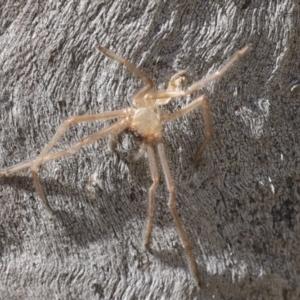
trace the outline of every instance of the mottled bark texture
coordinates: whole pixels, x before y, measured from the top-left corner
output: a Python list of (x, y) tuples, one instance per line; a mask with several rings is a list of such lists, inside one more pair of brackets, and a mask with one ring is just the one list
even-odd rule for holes
[[(106, 138), (85, 148), (76, 155), (44, 165), (39, 173), (51, 206), (57, 211), (56, 217), (50, 217), (38, 198), (29, 172), (21, 172), (6, 178), (0, 178), (0, 299), (299, 299), (300, 295), (300, 149), (300, 64), (299, 1), (222, 0), (126, 1), (27, 1), (1, 0), (0, 11), (0, 168), (6, 167), (37, 156), (53, 135), (60, 124), (70, 116), (114, 110), (129, 106), (135, 93), (143, 84), (121, 65), (105, 57), (95, 49), (96, 42), (129, 59), (153, 79), (161, 90), (172, 75), (179, 70), (187, 70), (190, 75), (188, 84), (215, 70), (237, 50), (250, 43), (254, 49), (244, 57), (222, 78), (203, 89), (210, 100), (213, 126), (213, 136), (196, 171), (192, 165), (192, 159), (205, 134), (201, 109), (168, 125), (164, 132), (166, 150), (177, 187), (177, 206), (191, 241), (203, 282), (202, 291), (197, 290), (189, 271), (186, 256), (167, 205), (168, 194), (163, 177), (158, 191), (152, 239), (152, 254), (145, 252), (142, 244), (147, 215), (148, 195), (151, 179), (146, 156), (137, 162), (129, 163), (121, 157), (129, 154), (138, 147), (139, 140), (132, 134), (124, 134), (118, 141), (119, 156), (109, 151)], [(73, 126), (55, 149), (64, 149), (82, 137), (113, 122)], [(164, 108), (169, 112), (177, 110), (199, 96), (200, 91), (187, 98), (174, 100)]]

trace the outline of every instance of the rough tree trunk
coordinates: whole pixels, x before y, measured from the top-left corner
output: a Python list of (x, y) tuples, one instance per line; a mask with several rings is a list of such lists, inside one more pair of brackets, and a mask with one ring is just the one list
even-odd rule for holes
[[(192, 159), (205, 134), (201, 109), (167, 125), (164, 131), (165, 143), (170, 164), (177, 186), (177, 206), (191, 241), (203, 282), (202, 290), (197, 289), (190, 274), (185, 253), (167, 206), (168, 196), (163, 177), (158, 191), (151, 254), (143, 249), (143, 235), (147, 216), (148, 190), (151, 183), (146, 156), (137, 162), (129, 163), (108, 150), (107, 138), (83, 149), (76, 155), (48, 163), (41, 168), (40, 173), (50, 204), (56, 211), (56, 217), (50, 217), (38, 198), (29, 171), (0, 178), (0, 299), (298, 299), (300, 270), (300, 167), (299, 133), (300, 121), (300, 84), (299, 69), (300, 31), (298, 1), (219, 1), (176, 0), (172, 1), (12, 1), (2, 1), (0, 9), (0, 167), (4, 168), (36, 156), (51, 138), (61, 123), (70, 116), (115, 110), (132, 105), (132, 96), (143, 84), (121, 65), (105, 57), (95, 49), (96, 41), (131, 61), (152, 78), (161, 90), (176, 71), (187, 70), (190, 75), (188, 84), (219, 68), (235, 51), (250, 43), (254, 46), (224, 77), (189, 97), (174, 100), (164, 108), (169, 112), (177, 110), (205, 92), (210, 99), (214, 134), (202, 157), (199, 169), (193, 168)], [(83, 137), (113, 122), (73, 126), (55, 148), (64, 149)], [(119, 140), (119, 153), (131, 153), (139, 143), (135, 136), (126, 133)]]

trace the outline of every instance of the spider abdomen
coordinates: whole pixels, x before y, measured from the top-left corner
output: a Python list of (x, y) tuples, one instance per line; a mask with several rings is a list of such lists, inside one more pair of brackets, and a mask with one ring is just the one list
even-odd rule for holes
[(144, 108), (140, 108), (136, 109), (134, 116), (133, 114), (131, 129), (139, 134), (144, 138), (149, 139), (154, 139), (160, 137), (163, 128), (161, 118), (160, 120), (159, 114), (157, 114), (153, 108), (152, 108), (142, 107)]

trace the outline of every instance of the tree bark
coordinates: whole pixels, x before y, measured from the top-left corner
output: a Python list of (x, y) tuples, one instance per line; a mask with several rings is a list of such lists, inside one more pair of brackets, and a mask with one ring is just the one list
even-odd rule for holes
[[(171, 170), (176, 183), (177, 207), (192, 245), (201, 276), (202, 289), (197, 288), (189, 271), (186, 255), (167, 205), (168, 193), (162, 173), (156, 201), (151, 253), (144, 251), (143, 240), (148, 210), (148, 190), (152, 183), (146, 155), (136, 162), (128, 162), (108, 149), (108, 140), (104, 139), (84, 148), (75, 155), (42, 165), (39, 174), (50, 204), (57, 213), (53, 217), (45, 210), (35, 191), (30, 172), (24, 171), (0, 179), (0, 299), (291, 299), (300, 298), (300, 260), (300, 143), (299, 6), (298, 1), (198, 1), (192, 0), (156, 1), (2, 1), (0, 12), (0, 169), (36, 157), (54, 134), (62, 122), (71, 116), (111, 111), (132, 106), (132, 98), (144, 84), (118, 62), (109, 59), (95, 49), (96, 42), (132, 62), (143, 72), (153, 79), (158, 89), (164, 89), (170, 77), (180, 69), (190, 73), (187, 85), (218, 69), (237, 50), (251, 43), (253, 49), (238, 61), (223, 77), (190, 96), (173, 100), (163, 108), (169, 112), (176, 111), (205, 92), (210, 101), (214, 136), (205, 150), (197, 170), (193, 166), (193, 158), (206, 133), (201, 109), (166, 125), (164, 131), (164, 142)], [(108, 121), (72, 126), (58, 144), (55, 151), (67, 148), (85, 136), (114, 122)], [(138, 137), (125, 132), (118, 140), (118, 152), (125, 155), (132, 153), (139, 145)]]

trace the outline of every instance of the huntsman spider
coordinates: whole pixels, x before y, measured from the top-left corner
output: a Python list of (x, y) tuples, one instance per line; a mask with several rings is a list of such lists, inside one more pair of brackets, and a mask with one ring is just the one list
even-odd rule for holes
[[(153, 81), (131, 63), (127, 60), (113, 53), (104, 47), (97, 45), (97, 49), (105, 55), (121, 63), (146, 84), (136, 95), (133, 99), (134, 108), (129, 108), (96, 114), (75, 116), (68, 118), (59, 128), (48, 144), (35, 159), (15, 165), (6, 169), (0, 170), (0, 176), (6, 176), (26, 168), (30, 169), (37, 192), (41, 200), (45, 207), (50, 213), (55, 213), (49, 204), (38, 176), (38, 171), (39, 167), (49, 161), (74, 154), (83, 147), (97, 140), (110, 135), (111, 139), (115, 141), (117, 136), (126, 130), (132, 131), (141, 137), (143, 147), (136, 153), (139, 158), (143, 152), (142, 148), (146, 149), (149, 162), (151, 176), (153, 182), (149, 190), (148, 222), (146, 226), (144, 244), (148, 251), (150, 242), (154, 213), (155, 197), (159, 183), (159, 173), (155, 153), (157, 151), (169, 194), (169, 200), (168, 205), (187, 255), (190, 269), (198, 285), (200, 286), (200, 277), (198, 269), (190, 243), (182, 222), (177, 212), (176, 205), (175, 183), (170, 170), (163, 142), (162, 134), (164, 123), (177, 119), (186, 115), (198, 107), (202, 105), (204, 116), (204, 120), (206, 128), (206, 136), (199, 148), (195, 157), (195, 164), (198, 164), (205, 147), (212, 136), (211, 114), (207, 97), (203, 95), (193, 101), (189, 104), (177, 111), (172, 113), (168, 113), (160, 109), (160, 106), (166, 105), (172, 98), (184, 97), (200, 89), (212, 81), (219, 78), (242, 56), (251, 48), (247, 46), (237, 52), (216, 72), (207, 76), (191, 85), (187, 89), (183, 90), (181, 88), (185, 80), (186, 75), (185, 71), (181, 71), (176, 74), (170, 79), (167, 90), (159, 91), (153, 91)], [(87, 122), (91, 122), (110, 119), (120, 119), (113, 124), (84, 138), (66, 150), (61, 151), (54, 153), (49, 153), (71, 125)]]

